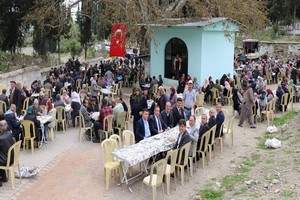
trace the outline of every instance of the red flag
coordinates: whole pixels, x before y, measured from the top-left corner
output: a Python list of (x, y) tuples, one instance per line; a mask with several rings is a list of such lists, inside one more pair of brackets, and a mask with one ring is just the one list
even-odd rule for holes
[(122, 56), (122, 58), (125, 54), (126, 38), (126, 24), (115, 24), (114, 26), (113, 24), (112, 30), (110, 46), (110, 56)]

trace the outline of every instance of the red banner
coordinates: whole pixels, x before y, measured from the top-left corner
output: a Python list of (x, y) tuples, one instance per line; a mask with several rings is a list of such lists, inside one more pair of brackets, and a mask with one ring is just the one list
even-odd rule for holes
[(110, 56), (120, 56), (124, 57), (125, 53), (126, 39), (126, 24), (115, 24), (114, 26), (113, 24), (112, 30), (110, 46)]

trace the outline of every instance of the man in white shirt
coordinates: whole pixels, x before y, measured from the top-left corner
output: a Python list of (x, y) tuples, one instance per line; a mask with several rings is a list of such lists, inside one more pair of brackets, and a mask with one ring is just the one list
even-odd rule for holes
[(183, 96), (184, 106), (184, 110), (186, 118), (187, 121), (189, 119), (191, 115), (191, 111), (193, 108), (196, 101), (196, 95), (194, 90), (193, 89), (193, 83), (191, 79), (188, 83), (188, 88), (184, 91)]
[(163, 120), (162, 119), (160, 113), (160, 108), (159, 106), (155, 106), (154, 113), (154, 115), (152, 115), (149, 117), (149, 121), (150, 131), (152, 136), (163, 132), (167, 129), (167, 127)]

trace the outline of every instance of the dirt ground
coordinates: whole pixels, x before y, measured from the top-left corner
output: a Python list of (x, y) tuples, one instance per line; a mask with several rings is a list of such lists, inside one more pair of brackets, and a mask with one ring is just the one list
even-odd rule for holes
[[(171, 194), (164, 197), (168, 199), (172, 200), (199, 199), (299, 199), (300, 195), (300, 170), (299, 166), (300, 162), (299, 155), (300, 151), (299, 126), (300, 121), (298, 113), (295, 118), (288, 122), (287, 130), (283, 133), (278, 133), (269, 135), (265, 135), (267, 123), (257, 123), (257, 129), (250, 129), (249, 124), (245, 123), (243, 128), (237, 126), (238, 120), (236, 117), (234, 124), (234, 144), (232, 149), (229, 144), (232, 138), (228, 137), (225, 138), (225, 144), (222, 154), (218, 146), (216, 148), (216, 156), (203, 170), (201, 161), (198, 163), (198, 167), (195, 174), (186, 181), (182, 187), (178, 182), (175, 190), (175, 183), (173, 179), (171, 181)], [(134, 193), (130, 193), (126, 186), (118, 186), (118, 176), (115, 180), (111, 178), (110, 188), (106, 191), (103, 176), (103, 162), (100, 144), (91, 143), (87, 145), (87, 140), (80, 143), (74, 143), (64, 154), (53, 168), (37, 177), (37, 180), (25, 191), (19, 195), (19, 199), (125, 199), (151, 199), (152, 191), (148, 189), (142, 193), (141, 189), (142, 179), (145, 175), (129, 183)], [(282, 148), (276, 149), (265, 149), (263, 144), (265, 139), (276, 135), (282, 142)], [(226, 119), (229, 119), (232, 115), (231, 107), (225, 106), (229, 113)], [(158, 190), (158, 199), (162, 199), (161, 187)], [(138, 172), (139, 166), (135, 166), (133, 170), (134, 174)], [(202, 198), (198, 195), (199, 191), (207, 198)], [(295, 110), (300, 107), (297, 103)], [(212, 107), (210, 104), (205, 107)]]

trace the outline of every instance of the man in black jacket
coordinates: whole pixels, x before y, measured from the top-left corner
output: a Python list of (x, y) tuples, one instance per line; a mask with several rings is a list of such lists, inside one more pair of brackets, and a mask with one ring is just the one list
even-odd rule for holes
[(182, 100), (183, 102), (182, 98), (177, 98), (176, 106), (173, 107), (172, 112), (173, 110), (174, 126), (176, 126), (177, 125), (180, 119), (185, 119), (185, 116), (184, 111), (182, 107)]
[(20, 90), (16, 88), (16, 83), (15, 81), (11, 81), (10, 83), (11, 87), (10, 90), (10, 94), (9, 98), (10, 100), (10, 104), (14, 104), (16, 105), (17, 113), (19, 116), (21, 113), (21, 94)]
[(174, 127), (174, 120), (173, 111), (171, 109), (171, 103), (169, 102), (167, 102), (165, 108), (165, 110), (161, 111), (161, 117), (164, 122), (165, 123), (167, 127), (172, 128)]
[[(209, 127), (207, 121), (207, 116), (206, 114), (202, 114), (201, 117), (201, 124), (199, 130), (199, 134), (197, 146), (197, 151), (199, 148), (201, 143), (201, 139), (204, 134), (209, 130)], [(201, 147), (203, 151), (204, 147), (204, 146)], [(203, 145), (205, 142), (206, 141), (203, 141)]]
[(21, 125), (20, 121), (16, 119), (16, 114), (15, 116), (16, 111), (16, 107), (13, 103), (10, 107), (10, 109), (5, 113), (4, 118), (6, 121), (8, 125), (9, 130), (12, 132), (12, 135), (15, 139), (17, 142), (19, 139), (19, 137), (21, 133), (21, 130), (20, 125)]
[[(14, 142), (11, 132), (8, 130), (7, 129), (7, 125), (6, 121), (2, 120), (1, 122), (0, 120), (0, 166), (6, 166), (7, 162), (8, 151), (12, 144), (13, 146)], [(0, 187), (2, 186), (2, 182), (7, 182), (6, 174), (5, 170), (0, 170), (0, 178), (1, 176), (0, 183)], [(11, 158), (10, 163), (14, 162), (13, 161), (13, 155), (11, 155)]]

